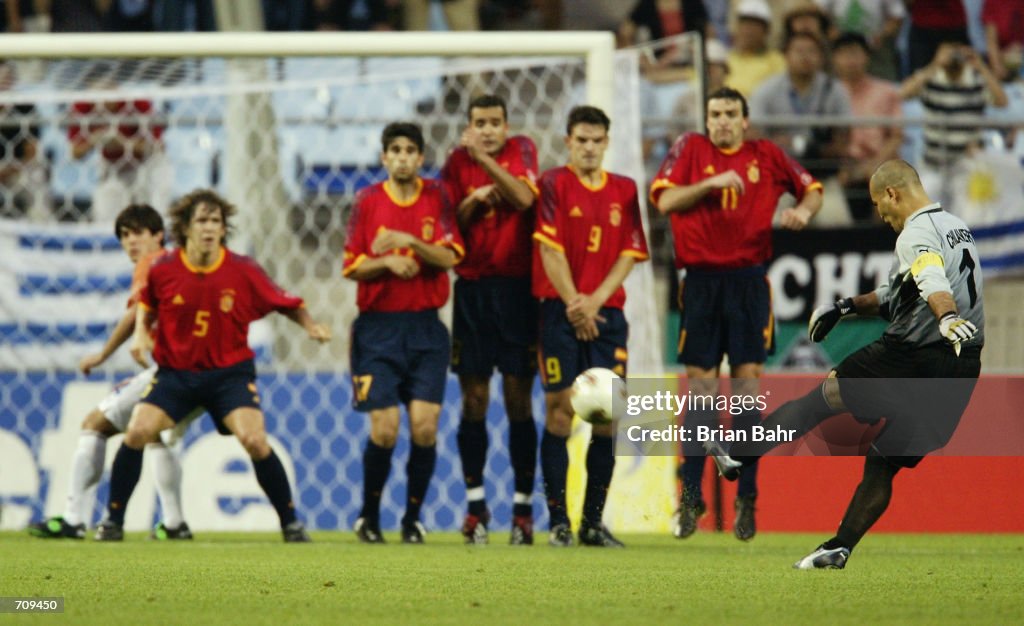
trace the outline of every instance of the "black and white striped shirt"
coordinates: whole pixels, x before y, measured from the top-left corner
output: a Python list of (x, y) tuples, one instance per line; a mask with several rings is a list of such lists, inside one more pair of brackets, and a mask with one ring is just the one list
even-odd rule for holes
[(940, 69), (925, 85), (920, 99), (927, 115), (934, 120), (924, 126), (924, 159), (929, 165), (936, 166), (948, 165), (964, 154), (969, 145), (979, 140), (980, 132), (978, 128), (953, 125), (949, 118), (974, 115), (980, 118), (984, 113), (987, 101), (984, 83), (973, 68), (965, 67), (956, 81), (951, 80), (944, 68)]

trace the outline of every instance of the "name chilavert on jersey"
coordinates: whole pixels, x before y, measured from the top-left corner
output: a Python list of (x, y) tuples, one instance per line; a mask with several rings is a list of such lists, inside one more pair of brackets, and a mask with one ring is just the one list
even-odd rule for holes
[(955, 247), (958, 243), (970, 242), (974, 241), (973, 236), (969, 230), (964, 228), (949, 230), (945, 235), (946, 240), (950, 247)]

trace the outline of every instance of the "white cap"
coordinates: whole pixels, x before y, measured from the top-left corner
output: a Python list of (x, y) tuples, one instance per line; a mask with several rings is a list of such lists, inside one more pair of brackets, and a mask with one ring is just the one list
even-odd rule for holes
[(728, 52), (728, 48), (718, 39), (712, 38), (706, 41), (705, 53), (706, 63), (712, 63), (727, 64)]
[(738, 6), (736, 12), (738, 18), (749, 18), (761, 20), (767, 24), (771, 24), (772, 20), (772, 15), (769, 6), (765, 0), (742, 0)]

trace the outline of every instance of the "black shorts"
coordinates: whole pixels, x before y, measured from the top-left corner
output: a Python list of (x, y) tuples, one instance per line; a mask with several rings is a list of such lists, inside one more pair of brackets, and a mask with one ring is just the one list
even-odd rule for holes
[(628, 326), (622, 309), (602, 307), (599, 314), (606, 320), (598, 323), (599, 336), (594, 341), (586, 342), (577, 339), (573, 328), (566, 316), (566, 305), (560, 300), (552, 299), (541, 301), (540, 346), (538, 357), (542, 385), (545, 392), (555, 392), (569, 387), (580, 373), (592, 367), (603, 367), (612, 370), (621, 377), (626, 377), (627, 357)]
[(964, 347), (958, 357), (951, 346), (941, 343), (916, 348), (904, 345), (883, 337), (848, 356), (835, 369), (843, 402), (856, 419), (866, 423), (874, 423), (884, 418), (886, 423), (872, 444), (871, 453), (881, 455), (900, 466), (915, 467), (925, 455), (946, 445), (955, 431), (972, 395), (981, 367), (981, 347)]
[(454, 292), (452, 356), (451, 360), (452, 370), (458, 374), (490, 378), (495, 368), (503, 375), (532, 378), (536, 372), (537, 363), (538, 303), (531, 293), (530, 277), (488, 277), (476, 280), (460, 278), (455, 282)]
[(185, 419), (197, 407), (203, 407), (210, 415), (221, 434), (230, 434), (223, 421), (234, 409), (246, 407), (260, 409), (260, 400), (256, 382), (256, 372), (253, 360), (247, 360), (228, 367), (195, 371), (159, 367), (150, 385), (140, 397), (140, 401), (160, 407), (176, 424)]
[(764, 267), (757, 266), (733, 270), (712, 270), (690, 269), (681, 284), (679, 301), (681, 316), (677, 359), (679, 363), (709, 369), (717, 368), (726, 353), (732, 366), (748, 363), (764, 363), (768, 355), (773, 354), (775, 346), (774, 321), (771, 306), (771, 291)]
[(355, 409), (363, 412), (395, 406), (417, 400), (440, 404), (444, 398), (450, 354), (449, 333), (439, 318), (436, 309), (415, 312), (362, 312), (353, 323), (350, 356)]

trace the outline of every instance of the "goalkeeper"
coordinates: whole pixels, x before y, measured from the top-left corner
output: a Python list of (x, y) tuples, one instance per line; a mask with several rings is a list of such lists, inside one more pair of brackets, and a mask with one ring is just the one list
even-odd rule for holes
[[(869, 183), (870, 196), (882, 220), (898, 232), (896, 255), (887, 284), (870, 293), (848, 298), (813, 311), (809, 326), (810, 339), (820, 342), (842, 318), (852, 315), (880, 315), (891, 322), (882, 337), (842, 360), (821, 386), (800, 399), (786, 403), (764, 421), (765, 429), (795, 429), (802, 435), (831, 416), (850, 411), (858, 420), (872, 423), (886, 417), (886, 423), (873, 441), (866, 457), (864, 473), (835, 535), (793, 566), (799, 569), (843, 568), (856, 545), (889, 506), (894, 476), (900, 469), (915, 467), (925, 455), (948, 444), (970, 399), (980, 371), (984, 321), (979, 256), (970, 231), (964, 223), (930, 200), (915, 169), (902, 160), (890, 160), (877, 167)], [(705, 446), (724, 477), (735, 480), (739, 468), (769, 451), (776, 443), (736, 442), (728, 456), (717, 442)]]

